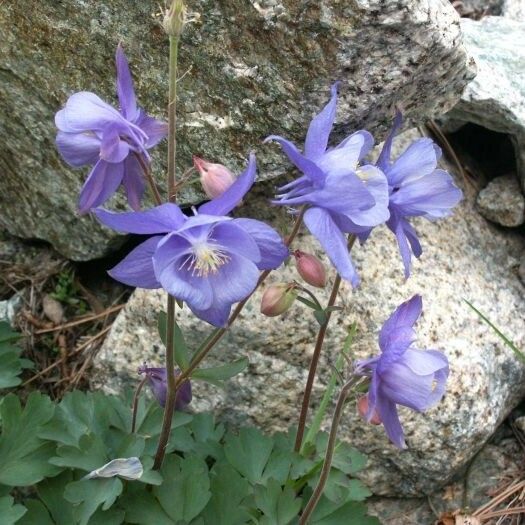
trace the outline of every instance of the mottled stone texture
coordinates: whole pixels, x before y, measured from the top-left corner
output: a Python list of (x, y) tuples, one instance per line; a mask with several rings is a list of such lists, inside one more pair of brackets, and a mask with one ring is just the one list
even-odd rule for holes
[(461, 25), (468, 50), (474, 56), (478, 69), (478, 74), (465, 90), (460, 101), (448, 115), (454, 121), (471, 122), (495, 131), (509, 134), (514, 146), (518, 173), (522, 188), (525, 192), (525, 22), (503, 17), (495, 17), (489, 16), (477, 21), (462, 18)]
[(525, 198), (521, 192), (519, 182), (514, 174), (510, 174), (494, 178), (478, 195), (477, 200), (478, 209), (485, 218), (503, 226), (510, 227), (514, 227), (519, 226), (525, 222)]
[[(362, 280), (361, 286), (354, 291), (345, 283), (338, 303), (344, 310), (334, 314), (321, 360), (319, 377), (314, 390), (314, 405), (319, 401), (349, 326), (354, 321), (358, 323), (359, 332), (354, 349), (356, 357), (363, 358), (378, 352), (377, 335), (379, 328), (396, 306), (416, 293), (422, 293), (425, 311), (417, 326), (419, 348), (442, 349), (450, 359), (451, 371), (447, 394), (439, 406), (422, 416), (402, 408), (401, 413), (410, 449), (401, 452), (389, 444), (382, 428), (369, 426), (360, 419), (350, 404), (344, 416), (340, 436), (370, 454), (369, 465), (363, 475), (376, 494), (414, 496), (431, 493), (444, 484), (471, 459), (525, 392), (525, 370), (512, 353), (462, 300), (469, 299), (498, 326), (503, 327), (520, 348), (525, 345), (523, 286), (516, 273), (525, 240), (521, 235), (501, 232), (479, 216), (470, 197), (462, 203), (452, 217), (433, 223), (422, 220), (414, 221), (424, 249), (422, 259), (414, 264), (413, 275), (405, 282), (398, 248), (392, 233), (383, 226), (374, 232), (364, 247), (356, 246), (354, 258)], [(283, 318), (266, 318), (259, 314), (261, 292), (257, 292), (207, 364), (223, 362), (246, 354), (250, 361), (248, 371), (227, 383), (224, 390), (195, 382), (193, 406), (194, 410), (214, 410), (222, 419), (237, 423), (251, 423), (270, 431), (284, 428), (297, 422), (297, 413), (318, 326), (309, 310), (297, 303)], [(137, 290), (117, 319), (100, 355), (95, 374), (96, 384), (116, 390), (123, 384), (137, 383), (137, 366), (145, 360), (156, 366), (163, 361), (163, 348), (156, 331), (157, 312), (165, 307), (165, 294), (159, 291)], [(270, 207), (260, 196), (248, 195), (243, 213), (256, 216), (289, 231), (290, 219), (283, 210)], [(204, 323), (193, 320), (186, 309), (177, 311), (179, 322), (193, 348), (212, 329)], [(311, 236), (301, 235), (296, 247), (326, 259)], [(269, 282), (299, 278), (292, 263), (270, 277)], [(326, 304), (329, 290), (317, 292), (321, 302)]]
[[(261, 140), (270, 133), (281, 133), (301, 141), (310, 118), (327, 99), (330, 83), (340, 79), (342, 98), (338, 120), (340, 133), (363, 127), (384, 133), (396, 103), (405, 109), (407, 116), (418, 121), (451, 108), (473, 72), (462, 43), (457, 15), (447, 0), (366, 0), (316, 2), (293, 0), (197, 0), (188, 2), (189, 8), (201, 16), (187, 28), (180, 56), (179, 151), (181, 168), (189, 165), (192, 152), (229, 165), (233, 169), (240, 170), (250, 148), (260, 153), (260, 178), (269, 178), (282, 170), (282, 160), (275, 147), (261, 147)], [(105, 254), (115, 235), (102, 229), (90, 218), (79, 219), (75, 215), (76, 197), (87, 170), (72, 171), (63, 164), (54, 151), (54, 113), (73, 91), (92, 90), (114, 103), (114, 78), (113, 53), (120, 39), (128, 52), (141, 103), (155, 116), (163, 116), (166, 97), (167, 44), (155, 14), (159, 4), (156, 0), (133, 1), (44, 0), (37, 2), (3, 2), (0, 9), (0, 81), (3, 87), (0, 96), (0, 221), (12, 234), (49, 240), (64, 255), (81, 261)], [(160, 181), (165, 168), (162, 147), (154, 167)], [(187, 202), (197, 198), (191, 190), (182, 199)]]

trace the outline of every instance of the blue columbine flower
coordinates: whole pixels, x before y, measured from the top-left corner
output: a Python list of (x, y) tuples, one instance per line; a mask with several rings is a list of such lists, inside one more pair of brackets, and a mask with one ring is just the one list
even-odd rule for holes
[(222, 195), (200, 206), (195, 216), (186, 217), (176, 204), (167, 203), (143, 212), (113, 213), (102, 209), (94, 210), (97, 217), (106, 225), (122, 232), (155, 235), (136, 248), (121, 262), (109, 272), (112, 277), (123, 283), (142, 288), (163, 288), (173, 296), (186, 302), (196, 316), (216, 326), (225, 326), (232, 304), (244, 299), (255, 289), (259, 276), (259, 271), (278, 267), (288, 255), (288, 250), (277, 233), (264, 223), (251, 219), (233, 218), (226, 216), (239, 203), (255, 181), (256, 167), (255, 155), (251, 153), (248, 168)]
[(422, 312), (422, 297), (416, 294), (412, 299), (400, 305), (383, 325), (379, 335), (379, 345), (382, 352), (380, 356), (357, 362), (356, 372), (371, 374), (371, 382), (368, 394), (368, 420), (379, 417), (391, 441), (400, 448), (405, 448), (404, 434), (399, 419), (396, 405), (402, 405), (420, 412), (426, 410), (440, 401), (444, 394), (449, 370), (447, 357), (437, 350), (420, 350), (412, 347), (415, 337), (414, 325)]
[(129, 205), (136, 210), (140, 209), (140, 202), (145, 189), (144, 179), (138, 157), (141, 157), (146, 164), (150, 161), (148, 151), (167, 135), (167, 124), (146, 115), (144, 111), (137, 106), (132, 79), (126, 58), (120, 44), (116, 52), (117, 82), (117, 93), (121, 108), (117, 111), (94, 94), (89, 92), (74, 93), (68, 100), (65, 107), (56, 114), (55, 122), (59, 131), (56, 140), (57, 147), (64, 160), (73, 167), (80, 167), (86, 165), (94, 165), (81, 191), (78, 204), (79, 213), (83, 214), (107, 201), (116, 191), (122, 182), (125, 189)]
[(307, 133), (303, 154), (299, 151), (293, 143), (279, 136), (269, 136), (266, 141), (274, 140), (279, 143), (290, 160), (304, 175), (282, 187), (275, 203), (288, 206), (309, 205), (304, 217), (304, 221), (308, 229), (318, 240), (341, 276), (356, 286), (359, 280), (351, 261), (344, 233), (362, 234), (372, 227), (384, 222), (389, 218), (388, 203), (388, 186), (385, 176), (377, 167), (369, 165), (358, 167), (359, 162), (373, 146), (373, 137), (366, 131), (359, 131), (349, 136), (335, 147), (327, 149), (329, 137), (335, 118), (337, 99), (337, 83), (331, 87), (331, 99), (321, 112), (311, 122)]
[(376, 164), (386, 175), (389, 187), (389, 203), (390, 217), (386, 224), (396, 236), (403, 261), (405, 270), (405, 277), (409, 278), (411, 262), (411, 252), (418, 258), (422, 252), (421, 245), (414, 229), (408, 221), (408, 217), (421, 216), (431, 220), (435, 220), (450, 215), (453, 207), (457, 205), (462, 198), (462, 192), (456, 187), (452, 178), (448, 172), (437, 168), (438, 161), (441, 156), (441, 151), (430, 138), (422, 138), (414, 141), (395, 161), (391, 162), (391, 149), (393, 139), (402, 124), (402, 114), (398, 111), (395, 118), (392, 130), (386, 141)]

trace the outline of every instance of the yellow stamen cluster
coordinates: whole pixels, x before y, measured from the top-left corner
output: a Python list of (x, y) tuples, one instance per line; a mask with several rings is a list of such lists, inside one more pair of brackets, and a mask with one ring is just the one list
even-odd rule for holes
[(196, 275), (199, 277), (207, 277), (208, 275), (217, 273), (220, 267), (227, 263), (230, 259), (230, 256), (218, 246), (206, 243), (194, 245), (193, 253), (186, 258), (181, 267), (181, 270), (188, 262), (189, 264), (188, 269), (192, 271), (192, 275)]

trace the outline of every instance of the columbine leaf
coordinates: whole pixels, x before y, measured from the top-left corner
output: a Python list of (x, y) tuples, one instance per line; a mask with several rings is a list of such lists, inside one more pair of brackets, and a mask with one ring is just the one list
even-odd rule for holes
[(50, 463), (62, 467), (76, 468), (90, 472), (100, 467), (108, 462), (107, 450), (106, 446), (99, 437), (91, 434), (82, 437), (78, 447), (62, 445), (57, 448), (57, 456), (50, 459)]
[(250, 522), (250, 514), (243, 502), (251, 493), (251, 489), (247, 480), (240, 476), (233, 467), (225, 463), (216, 463), (211, 472), (211, 490), (212, 496), (202, 515), (204, 523), (216, 525), (244, 525)]
[(169, 518), (163, 510), (158, 501), (150, 492), (144, 490), (143, 485), (133, 484), (128, 484), (124, 495), (119, 498), (119, 505), (125, 509), (125, 523), (144, 525), (173, 525), (173, 520)]
[(240, 373), (248, 366), (249, 362), (247, 358), (242, 358), (231, 363), (215, 367), (194, 370), (196, 371), (192, 373), (192, 378), (199, 379), (210, 382), (213, 382), (226, 380)]
[[(46, 479), (37, 485), (37, 492), (40, 499), (46, 506), (53, 520), (53, 524), (60, 525), (70, 525), (75, 522), (73, 514), (73, 505), (65, 500), (63, 496), (66, 485), (72, 481), (73, 475), (71, 471), (66, 471), (55, 477)], [(38, 521), (33, 523), (39, 523)]]
[[(332, 466), (349, 475), (353, 475), (362, 470), (366, 466), (367, 460), (367, 456), (350, 446), (348, 443), (340, 442), (337, 446), (333, 456)], [(326, 448), (326, 443), (322, 449), (323, 455)]]
[(0, 408), (0, 419), (2, 423), (2, 434), (0, 438), (0, 483), (11, 486), (33, 485), (48, 476), (56, 475), (60, 470), (48, 463), (49, 458), (54, 454), (54, 444), (42, 440), (38, 435), (43, 425), (52, 418), (54, 411), (54, 405), (47, 397), (35, 392), (28, 397), (26, 406), (22, 409), (18, 398), (11, 394), (7, 396), (2, 400)]
[(313, 313), (314, 316), (316, 320), (320, 326), (324, 326), (326, 323), (328, 319), (326, 312), (323, 310), (316, 309)]
[(2, 525), (12, 525), (16, 523), (28, 510), (22, 505), (14, 504), (14, 499), (10, 496), (4, 496), (0, 498), (0, 516), (2, 519)]
[[(48, 511), (43, 503), (38, 500), (34, 499), (29, 499), (24, 503), (28, 511), (17, 521), (17, 525), (55, 525), (55, 522), (51, 518)], [(2, 512), (0, 508), (0, 513)]]
[[(174, 319), (174, 341), (175, 345), (174, 352), (174, 359), (178, 366), (183, 370), (188, 368), (190, 361), (190, 354), (182, 331), (176, 321)], [(163, 343), (167, 348), (167, 314), (164, 312), (159, 312), (158, 325), (159, 334)]]
[(78, 446), (80, 438), (90, 431), (92, 431), (92, 427), (94, 416), (94, 410), (93, 395), (75, 391), (70, 393), (66, 394), (56, 409), (54, 417), (39, 433), (40, 437), (63, 444), (73, 446)]
[(240, 428), (239, 435), (227, 434), (225, 441), (224, 450), (228, 462), (253, 484), (260, 482), (263, 471), (267, 463), (273, 448), (273, 440), (254, 428)]
[(330, 501), (326, 498), (322, 497), (312, 516), (311, 525), (340, 525), (343, 523), (355, 523), (361, 525), (381, 525), (377, 518), (366, 515), (366, 507), (363, 503), (357, 502), (348, 502), (340, 506)]
[(123, 488), (122, 482), (117, 478), (105, 479), (83, 480), (73, 482), (67, 485), (64, 494), (65, 499), (77, 506), (75, 509), (75, 515), (78, 521), (79, 525), (87, 525), (91, 517), (102, 504), (102, 510), (108, 510), (121, 493)]
[(89, 521), (89, 525), (120, 525), (124, 522), (125, 512), (122, 510), (114, 508), (111, 508), (105, 511), (101, 510), (97, 510), (94, 514)]
[(208, 466), (200, 457), (190, 456), (183, 459), (174, 455), (166, 456), (161, 472), (163, 476), (163, 483), (154, 489), (154, 493), (166, 514), (172, 518), (175, 522), (180, 521), (189, 522), (199, 515), (209, 501), (211, 494), (209, 490), (210, 484)]
[(283, 489), (278, 481), (270, 479), (265, 486), (256, 484), (254, 493), (256, 505), (264, 514), (263, 518), (258, 522), (262, 525), (286, 525), (292, 521), (297, 515), (301, 507), (302, 502), (300, 498), (297, 498), (296, 494), (292, 488), (288, 486)]
[(32, 363), (26, 359), (19, 358), (23, 348), (11, 343), (15, 342), (22, 336), (18, 333), (13, 331), (8, 322), (0, 322), (0, 360), (1, 364), (0, 371), (0, 388), (10, 388), (19, 385), (21, 381), (20, 375), (23, 369), (32, 367)]

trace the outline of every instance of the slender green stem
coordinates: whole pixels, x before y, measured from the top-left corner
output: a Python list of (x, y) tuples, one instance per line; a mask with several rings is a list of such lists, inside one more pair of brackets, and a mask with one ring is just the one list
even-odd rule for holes
[(136, 420), (137, 416), (138, 408), (139, 397), (143, 387), (147, 380), (147, 375), (145, 375), (138, 385), (135, 392), (133, 400), (132, 414), (131, 433), (135, 433), (136, 427)]
[(361, 378), (360, 376), (353, 376), (342, 388), (339, 395), (333, 417), (323, 465), (318, 483), (299, 520), (299, 525), (306, 525), (317, 505), (325, 487), (331, 468), (336, 442), (337, 433), (346, 400), (352, 389)]
[[(310, 402), (313, 386), (315, 379), (318, 364), (328, 325), (332, 314), (330, 307), (334, 306), (336, 301), (341, 281), (341, 276), (337, 274), (334, 282), (327, 306), (325, 322), (320, 327), (317, 337), (307, 379), (302, 401), (297, 433), (294, 448), (296, 452), (300, 452), (302, 444)], [(354, 235), (349, 237), (348, 248), (350, 252), (356, 239)]]
[(179, 38), (174, 36), (170, 36), (170, 51), (169, 74), (169, 94), (168, 117), (168, 198), (169, 202), (176, 202), (176, 153), (177, 149), (176, 134), (176, 111), (177, 89), (177, 76), (178, 50)]
[(355, 322), (350, 328), (342, 351), (339, 355), (336, 362), (334, 371), (330, 379), (322, 399), (309, 428), (301, 448), (301, 453), (303, 453), (305, 446), (309, 443), (314, 441), (316, 436), (320, 429), (325, 414), (337, 384), (337, 378), (341, 371), (346, 359), (348, 359), (348, 354), (357, 330)]
[[(167, 304), (167, 316), (166, 353), (165, 364), (167, 380), (167, 395), (162, 426), (153, 467), (156, 471), (161, 468), (165, 454), (166, 447), (171, 431), (171, 426), (176, 399), (177, 389), (174, 371), (174, 357), (175, 335), (174, 328), (176, 299), (168, 293)], [(178, 36), (170, 36), (169, 82), (168, 129), (168, 202), (175, 202), (176, 198), (176, 103), (178, 46), (179, 40)]]

